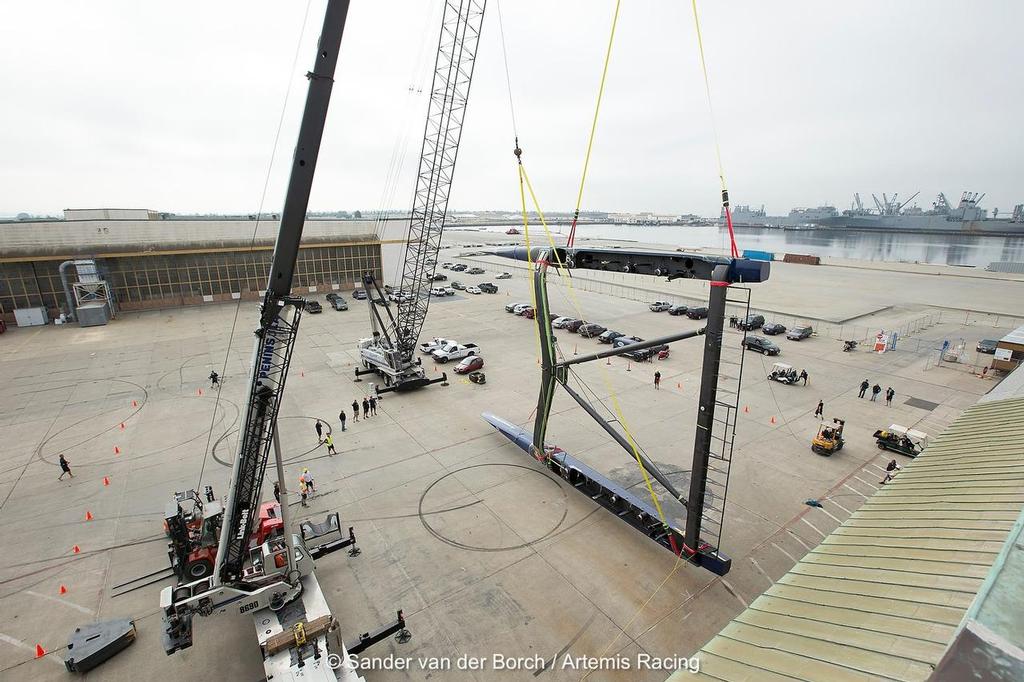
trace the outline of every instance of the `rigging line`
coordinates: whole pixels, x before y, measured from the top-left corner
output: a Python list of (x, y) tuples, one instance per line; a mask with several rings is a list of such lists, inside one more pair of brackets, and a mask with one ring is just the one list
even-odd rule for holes
[[(658, 498), (652, 487), (651, 480), (639, 454), (638, 448), (615, 392), (611, 385), (603, 366), (600, 366), (600, 373), (616, 413), (641, 473), (649, 494), (663, 526), (668, 527), (668, 523)], [(554, 246), (554, 241), (545, 219), (541, 208), (521, 160), (521, 151), (517, 148), (520, 165), (521, 178), (524, 180), (541, 223), (544, 228), (556, 259), (557, 266), (560, 274), (565, 267), (558, 258), (557, 251)], [(585, 319), (569, 277), (566, 281), (575, 308), (581, 319)], [(528, 254), (529, 259), (529, 244), (527, 240)], [(523, 209), (525, 214), (525, 202)]]
[[(292, 78), (298, 62), (300, 50), (308, 19), (311, 0), (307, 0), (306, 6), (297, 40), (293, 61), (288, 73), (287, 85), (275, 136), (270, 159), (268, 165), (258, 210), (248, 252), (253, 253), (268, 190), (270, 180), (290, 95)], [(210, 444), (217, 416), (221, 394), (219, 388), (216, 396), (199, 476), (197, 480), (196, 489), (200, 489), (206, 465), (210, 452)], [(226, 375), (228, 362), (230, 357), (232, 342), (236, 329), (242, 300), (239, 296), (234, 313), (231, 327), (228, 337), (222, 368), (221, 377)]]
[(505, 34), (500, 0), (496, 0), (499, 28), (508, 95), (513, 131), (516, 138), (518, 140), (517, 124), (513, 100), (510, 73), (507, 52)]
[(596, 132), (599, 114), (609, 65), (621, 4), (621, 0), (616, 0), (616, 4), (610, 33), (600, 81), (599, 89), (590, 131), (574, 214), (568, 237), (567, 247), (573, 246), (577, 221), (582, 202), (583, 193), (588, 171), (592, 148)]
[(731, 249), (732, 258), (740, 257), (735, 238), (728, 195), (728, 191), (721, 154), (717, 125), (710, 88), (710, 82), (707, 68), (697, 5), (697, 0), (691, 0), (692, 11), (696, 34), (698, 50), (704, 81), (706, 97), (710, 115), (714, 144), (722, 195), (722, 204), (726, 217)]

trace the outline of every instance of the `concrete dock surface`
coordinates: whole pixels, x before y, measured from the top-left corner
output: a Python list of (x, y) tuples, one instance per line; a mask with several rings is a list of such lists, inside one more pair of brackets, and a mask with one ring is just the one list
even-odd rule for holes
[[(479, 256), (471, 261), (495, 262), (484, 275), (446, 274), (467, 284), (496, 281), (499, 295), (458, 295), (432, 301), (423, 337), (441, 336), (480, 344), (488, 382), (480, 387), (448, 371), (450, 385), (383, 397), (376, 416), (354, 421), (350, 404), (368, 393), (369, 381), (353, 382), (357, 340), (369, 332), (366, 302), (350, 301), (350, 310), (303, 316), (279, 426), (291, 482), (308, 466), (318, 490), (308, 509), (294, 506), (294, 517), (318, 520), (332, 510), (355, 529), (362, 556), (331, 555), (318, 562), (317, 575), (348, 639), (375, 628), (403, 608), (414, 639), (403, 645), (390, 640), (367, 651), (366, 657), (411, 659), (411, 670), (367, 670), (367, 680), (578, 680), (586, 673), (560, 665), (570, 656), (674, 657), (692, 654), (876, 490), (890, 455), (877, 450), (871, 433), (894, 422), (936, 435), (999, 379), (977, 374), (989, 357), (974, 353), (976, 340), (999, 337), (1020, 323), (1006, 316), (1024, 309), (1024, 284), (1018, 279), (880, 267), (775, 265), (770, 283), (752, 286), (752, 307), (794, 318), (890, 329), (935, 313), (889, 353), (843, 352), (838, 338), (823, 334), (798, 342), (775, 337), (783, 352), (777, 359), (747, 354), (722, 548), (734, 561), (724, 579), (684, 564), (520, 452), (479, 417), (486, 410), (523, 425), (533, 423), (538, 382), (536, 325), (503, 311), (506, 302), (531, 300), (525, 271)], [(232, 338), (235, 304), (124, 314), (106, 326), (11, 329), (0, 338), (0, 535), (7, 550), (0, 559), (0, 679), (64, 680), (61, 649), (74, 627), (100, 618), (134, 617), (139, 630), (137, 643), (86, 677), (98, 680), (136, 680), (141, 674), (255, 681), (264, 674), (250, 618), (230, 615), (195, 619), (195, 646), (168, 658), (161, 647), (157, 583), (114, 597), (111, 587), (168, 566), (162, 516), (172, 492), (207, 484), (225, 495), (245, 395), (256, 307), (242, 303)], [(668, 475), (686, 481), (692, 453), (702, 340), (674, 343), (669, 359), (637, 364), (618, 358), (577, 368), (589, 394), (610, 409), (613, 395), (638, 442)], [(554, 284), (552, 310), (576, 317), (573, 300), (588, 320), (648, 339), (704, 323), (650, 312), (642, 300)], [(644, 490), (635, 464), (563, 393), (553, 406), (548, 439), (623, 484)], [(846, 448), (830, 458), (811, 453), (818, 400), (825, 402), (825, 417), (846, 419)], [(764, 378), (775, 359), (808, 370), (809, 385), (786, 386)], [(664, 680), (672, 670), (596, 670), (588, 680)], [(648, 280), (642, 287), (699, 300), (702, 283)], [(892, 407), (856, 397), (862, 379), (896, 390)], [(558, 330), (562, 354), (596, 350), (598, 341)], [(964, 338), (967, 351), (961, 363), (936, 363), (938, 346)], [(330, 425), (339, 455), (330, 457), (314, 435), (316, 418)], [(494, 653), (523, 659), (521, 670), (493, 671)], [(485, 657), (484, 670), (455, 670), (459, 656)], [(58, 455), (68, 458), (75, 478), (59, 481)], [(207, 375), (226, 366), (221, 389), (211, 389)], [(451, 660), (452, 670), (424, 669), (435, 658)], [(456, 260), (462, 245), (443, 250), (438, 260)], [(538, 673), (529, 662), (538, 658), (556, 663)], [(803, 501), (828, 495), (822, 509), (811, 509)], [(348, 413), (347, 430), (341, 433), (338, 410)], [(662, 390), (652, 387), (655, 370), (662, 372)], [(738, 332), (727, 331), (725, 344), (739, 343)], [(494, 280), (500, 269), (514, 273), (511, 280)], [(36, 643), (51, 653), (35, 659)]]

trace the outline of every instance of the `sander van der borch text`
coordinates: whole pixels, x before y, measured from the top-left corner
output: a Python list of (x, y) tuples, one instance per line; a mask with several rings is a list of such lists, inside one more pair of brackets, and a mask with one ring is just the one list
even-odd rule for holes
[[(693, 673), (699, 672), (699, 660), (695, 657), (656, 657), (641, 651), (632, 656), (611, 656), (601, 657), (564, 655), (560, 657), (516, 656), (495, 653), (483, 656), (461, 655), (457, 657), (406, 657), (390, 655), (378, 657), (349, 654), (348, 664), (361, 672), (377, 670), (417, 670), (438, 671), (457, 670), (511, 672), (520, 671), (538, 671), (551, 668), (581, 671), (600, 671), (657, 670), (672, 672), (681, 670)], [(332, 654), (331, 665), (336, 668), (341, 666), (341, 658)]]

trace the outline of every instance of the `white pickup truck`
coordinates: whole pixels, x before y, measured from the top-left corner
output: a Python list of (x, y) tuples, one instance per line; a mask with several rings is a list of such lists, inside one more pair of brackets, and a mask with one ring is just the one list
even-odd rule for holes
[(449, 342), (438, 349), (433, 351), (431, 355), (437, 362), (441, 363), (464, 358), (470, 356), (478, 355), (480, 351), (479, 347), (474, 343), (460, 344), (453, 342)]
[(457, 345), (457, 341), (447, 339), (439, 337), (434, 337), (431, 341), (423, 342), (419, 344), (420, 351), (425, 354), (430, 355), (436, 350), (440, 349), (444, 346), (452, 344)]

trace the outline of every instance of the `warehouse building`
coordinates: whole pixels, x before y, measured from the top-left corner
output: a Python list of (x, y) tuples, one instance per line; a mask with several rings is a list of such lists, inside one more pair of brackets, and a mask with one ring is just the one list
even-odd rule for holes
[[(43, 308), (51, 319), (78, 305), (71, 293), (77, 279), (102, 279), (115, 310), (144, 310), (240, 299), (257, 300), (265, 287), (278, 226), (277, 216), (257, 221), (250, 216), (193, 219), (172, 217), (147, 209), (68, 209), (64, 220), (0, 222), (0, 317), (10, 324), (15, 321), (14, 310)], [(296, 267), (294, 292), (304, 294), (354, 288), (364, 272), (371, 271), (381, 279), (381, 242), (371, 221), (308, 219)], [(90, 268), (89, 261), (95, 261), (95, 275)], [(67, 280), (62, 282), (62, 263)]]

